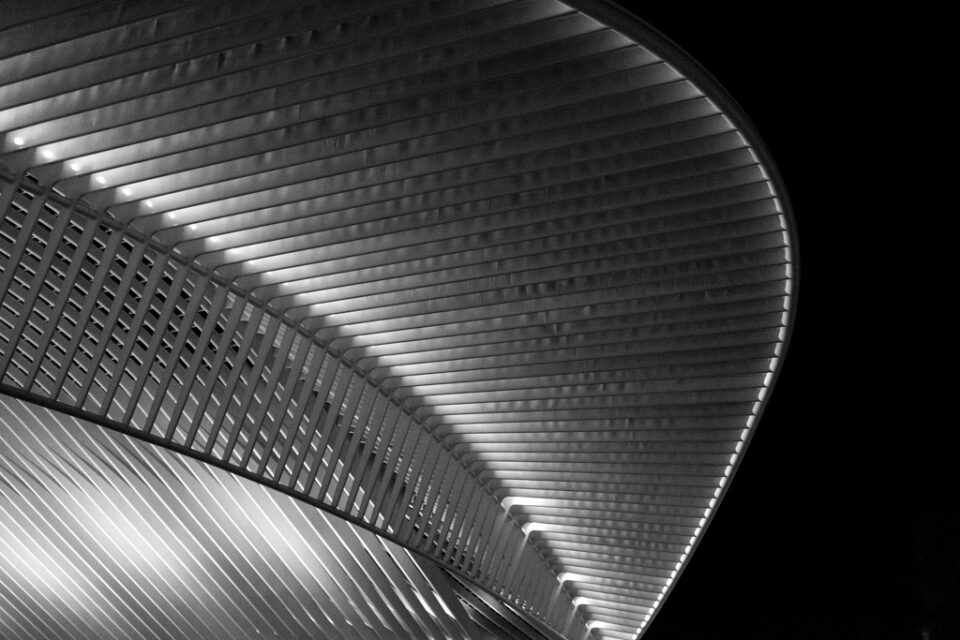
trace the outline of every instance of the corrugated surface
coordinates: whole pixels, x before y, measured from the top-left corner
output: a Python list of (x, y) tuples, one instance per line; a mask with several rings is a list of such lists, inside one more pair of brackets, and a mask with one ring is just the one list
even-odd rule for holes
[(783, 206), (749, 142), (711, 99), (651, 50), (560, 2), (329, 2), (97, 3), (85, 7), (16, 5), (0, 38), (0, 162), (8, 169), (0, 188), (3, 209), (0, 349), (5, 388), (78, 410), (102, 422), (131, 428), (299, 495), (414, 547), (569, 637), (631, 638), (644, 626), (692, 549), (753, 426), (782, 349), (790, 299), (791, 257)]

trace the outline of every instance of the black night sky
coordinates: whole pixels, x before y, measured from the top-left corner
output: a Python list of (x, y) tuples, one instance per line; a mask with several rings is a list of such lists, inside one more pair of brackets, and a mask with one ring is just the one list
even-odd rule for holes
[(955, 454), (947, 445), (951, 421), (934, 410), (942, 401), (955, 324), (944, 306), (952, 296), (944, 284), (950, 254), (945, 221), (956, 214), (945, 194), (954, 187), (955, 148), (947, 155), (948, 119), (960, 111), (955, 96), (956, 22), (912, 3), (855, 7), (834, 3), (789, 5), (633, 3), (632, 10), (690, 53), (734, 96), (757, 127), (782, 172), (799, 225), (800, 281), (797, 320), (785, 367), (738, 475), (695, 556), (646, 636), (650, 640), (715, 638), (960, 639), (960, 570), (959, 481), (949, 475)]

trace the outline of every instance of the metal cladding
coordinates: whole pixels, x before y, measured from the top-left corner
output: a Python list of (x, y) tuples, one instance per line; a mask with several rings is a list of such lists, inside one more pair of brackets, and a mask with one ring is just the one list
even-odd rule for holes
[[(777, 370), (790, 316), (793, 249), (782, 193), (755, 138), (734, 106), (690, 61), (637, 21), (599, 21), (612, 12), (603, 2), (575, 9), (554, 0), (125, 2), (11, 2), (0, 19), (0, 390), (177, 451), (285, 492), (434, 560), (459, 595), (522, 614), (564, 638), (634, 638), (648, 622), (697, 542), (746, 443)], [(43, 629), (51, 612), (70, 608), (48, 592), (24, 616)], [(159, 509), (157, 496), (176, 487), (143, 487), (125, 496)], [(256, 573), (261, 560), (229, 551), (237, 575)], [(203, 629), (186, 625), (177, 637), (207, 637)], [(116, 625), (115, 638), (137, 627), (132, 618)], [(340, 610), (357, 600), (345, 585)], [(368, 636), (356, 625), (341, 637)], [(70, 439), (70, 425), (51, 432)], [(110, 592), (123, 600), (123, 580)]]

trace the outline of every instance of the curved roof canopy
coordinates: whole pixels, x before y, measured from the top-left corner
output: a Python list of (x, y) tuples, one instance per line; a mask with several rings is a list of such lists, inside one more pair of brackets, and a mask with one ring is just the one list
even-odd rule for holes
[[(633, 638), (643, 630), (697, 543), (750, 434), (776, 372), (789, 323), (792, 280), (791, 226), (772, 167), (735, 105), (696, 65), (645, 25), (609, 5), (545, 0), (350, 1), (78, 2), (11, 2), (0, 22), (0, 391), (106, 427), (145, 440), (259, 482), (353, 523), (349, 529), (317, 512), (334, 530), (380, 548), (420, 564), (449, 601), (524, 619), (529, 633), (570, 638)], [(3, 563), (8, 629), (84, 632), (84, 609), (33, 583), (39, 576)], [(130, 466), (147, 487), (123, 495), (152, 510), (199, 474), (167, 462), (177, 481)], [(83, 430), (65, 417), (45, 444), (64, 485), (84, 472), (57, 451)], [(231, 576), (257, 572), (261, 559), (232, 554)], [(319, 525), (296, 530), (314, 554), (328, 534)], [(387, 595), (344, 586), (342, 604)], [(0, 476), (45, 480), (8, 461)], [(91, 573), (101, 571), (94, 546), (86, 546)], [(483, 637), (453, 624), (440, 634)], [(124, 600), (122, 579), (103, 598)], [(396, 569), (379, 555), (368, 571)], [(4, 438), (30, 442), (12, 425)], [(421, 598), (426, 617), (444, 615)], [(185, 627), (171, 637), (206, 637)], [(30, 519), (43, 537), (46, 518)]]

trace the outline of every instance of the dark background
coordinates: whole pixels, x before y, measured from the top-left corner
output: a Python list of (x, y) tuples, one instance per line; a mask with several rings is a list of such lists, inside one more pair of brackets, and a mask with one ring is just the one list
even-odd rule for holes
[(947, 384), (955, 324), (949, 305), (956, 296), (946, 277), (953, 274), (950, 222), (959, 209), (946, 195), (956, 190), (955, 127), (946, 125), (960, 110), (956, 99), (957, 23), (942, 10), (910, 3), (899, 5), (684, 3), (622, 3), (698, 60), (742, 106), (770, 150), (784, 178), (799, 229), (800, 277), (796, 324), (782, 373), (746, 457), (700, 546), (646, 635), (646, 640), (717, 638), (942, 639), (960, 639), (959, 480), (950, 474), (955, 456), (946, 435), (957, 428), (950, 413), (937, 416), (936, 407), (948, 405), (951, 392)]

